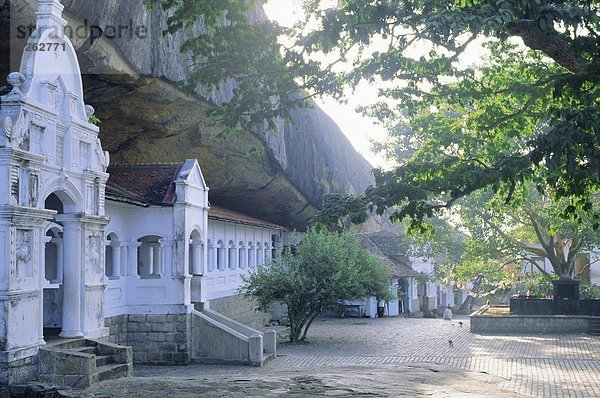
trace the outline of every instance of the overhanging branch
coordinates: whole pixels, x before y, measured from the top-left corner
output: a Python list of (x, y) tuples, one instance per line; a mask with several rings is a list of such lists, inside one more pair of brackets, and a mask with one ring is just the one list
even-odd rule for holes
[(512, 21), (507, 23), (506, 26), (510, 34), (521, 37), (525, 45), (532, 49), (541, 51), (548, 56), (556, 61), (557, 63), (573, 73), (579, 72), (588, 64), (583, 57), (573, 49), (569, 42), (553, 29), (550, 29), (545, 31), (540, 28), (536, 20), (526, 19)]

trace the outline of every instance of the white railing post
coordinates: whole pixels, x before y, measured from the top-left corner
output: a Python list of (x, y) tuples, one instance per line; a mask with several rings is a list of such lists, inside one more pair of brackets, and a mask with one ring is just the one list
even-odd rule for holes
[(256, 334), (249, 337), (249, 359), (252, 365), (258, 366), (262, 366), (263, 348), (263, 338), (260, 334)]
[(270, 329), (264, 332), (264, 348), (266, 353), (271, 354), (276, 354), (277, 344), (277, 335), (275, 330)]

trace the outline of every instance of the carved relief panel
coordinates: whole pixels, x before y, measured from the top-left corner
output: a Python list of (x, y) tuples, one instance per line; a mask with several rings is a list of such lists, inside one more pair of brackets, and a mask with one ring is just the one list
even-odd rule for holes
[(26, 230), (16, 229), (15, 256), (16, 274), (20, 277), (29, 277), (33, 276), (33, 260), (34, 256), (33, 249), (33, 230)]
[(96, 274), (100, 274), (102, 273), (100, 249), (100, 236), (94, 235), (89, 235), (87, 241), (87, 260), (88, 268), (89, 272)]

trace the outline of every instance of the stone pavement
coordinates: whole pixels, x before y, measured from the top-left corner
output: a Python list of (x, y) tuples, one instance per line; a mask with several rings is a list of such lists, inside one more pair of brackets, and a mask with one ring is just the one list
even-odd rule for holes
[[(92, 387), (89, 393), (110, 392), (115, 387), (129, 393), (109, 396), (132, 396), (145, 381), (158, 388), (184, 381), (197, 383), (185, 387), (190, 391), (218, 392), (206, 396), (236, 396), (236, 390), (243, 396), (329, 396), (441, 396), (472, 397), (476, 396), (513, 397), (521, 396), (546, 397), (600, 397), (600, 337), (587, 335), (545, 336), (528, 335), (516, 336), (486, 336), (471, 334), (467, 316), (453, 320), (398, 318), (370, 319), (349, 318), (316, 320), (309, 332), (309, 342), (304, 344), (281, 344), (278, 351), (279, 357), (262, 368), (193, 365), (182, 367), (162, 367), (136, 366), (135, 373), (138, 388), (127, 390), (127, 382), (108, 382)], [(179, 396), (187, 396), (181, 389)]]

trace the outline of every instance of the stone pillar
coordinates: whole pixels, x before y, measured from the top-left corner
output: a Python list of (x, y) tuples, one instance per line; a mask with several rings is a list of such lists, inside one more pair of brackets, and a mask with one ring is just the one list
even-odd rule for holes
[(112, 280), (119, 279), (121, 276), (121, 249), (120, 242), (116, 241), (111, 241), (110, 245), (112, 250), (112, 272), (110, 278)]
[(82, 278), (82, 254), (84, 250), (81, 243), (81, 234), (82, 228), (81, 223), (77, 217), (72, 215), (60, 215), (55, 218), (63, 224), (64, 252), (63, 299), (63, 315), (62, 330), (59, 336), (63, 338), (78, 338), (83, 337), (81, 321), (81, 304)]
[(193, 260), (192, 269), (192, 275), (201, 275), (204, 273), (202, 261), (203, 255), (203, 246), (201, 240), (200, 242), (192, 241), (192, 262)]

